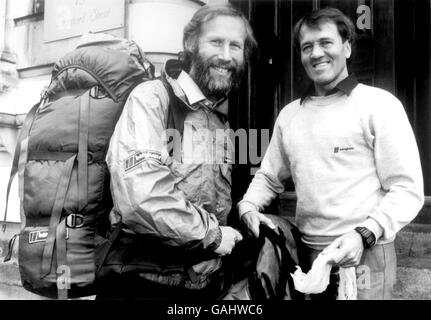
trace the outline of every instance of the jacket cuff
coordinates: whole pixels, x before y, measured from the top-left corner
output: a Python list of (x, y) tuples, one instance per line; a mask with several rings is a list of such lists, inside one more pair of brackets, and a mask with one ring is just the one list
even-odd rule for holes
[(363, 223), (359, 225), (365, 227), (368, 229), (375, 235), (376, 239), (376, 241), (382, 237), (384, 231), (380, 224), (375, 220), (373, 218), (369, 218)]
[(243, 200), (239, 202), (237, 206), (238, 208), (239, 218), (241, 219), (242, 216), (246, 213), (252, 211), (259, 211), (258, 207), (254, 204), (253, 203), (246, 200)]
[(214, 232), (214, 240), (207, 246), (208, 250), (214, 251), (220, 246), (222, 238), (222, 233), (220, 227), (217, 227), (216, 231), (215, 229)]

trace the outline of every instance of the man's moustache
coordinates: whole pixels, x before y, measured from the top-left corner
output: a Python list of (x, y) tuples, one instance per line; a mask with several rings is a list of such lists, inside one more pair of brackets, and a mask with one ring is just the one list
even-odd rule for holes
[(234, 70), (238, 69), (237, 68), (234, 64), (230, 63), (214, 63), (210, 65), (210, 67), (219, 68), (225, 68), (231, 71)]

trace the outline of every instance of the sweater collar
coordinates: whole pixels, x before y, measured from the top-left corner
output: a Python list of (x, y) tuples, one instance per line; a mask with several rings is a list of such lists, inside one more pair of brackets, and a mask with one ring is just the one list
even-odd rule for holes
[[(331, 95), (339, 91), (343, 92), (347, 95), (349, 95), (358, 84), (358, 80), (354, 74), (350, 74), (350, 75), (341, 81), (332, 89), (325, 94), (325, 96)], [(306, 90), (301, 96), (300, 100), (300, 104), (302, 104), (304, 100), (308, 97), (315, 95), (315, 90), (314, 85), (313, 83), (308, 86)]]

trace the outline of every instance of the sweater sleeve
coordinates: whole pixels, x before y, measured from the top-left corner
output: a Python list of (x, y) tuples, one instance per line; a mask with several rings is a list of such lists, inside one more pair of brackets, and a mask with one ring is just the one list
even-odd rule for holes
[(263, 159), (260, 168), (256, 173), (246, 193), (243, 198), (238, 204), (238, 209), (240, 217), (247, 212), (254, 210), (261, 211), (270, 204), (273, 199), (279, 194), (284, 191), (284, 187), (283, 183), (290, 175), (289, 162), (283, 144), (283, 135), (282, 128), (285, 128), (281, 124), (284, 112), (282, 112), (277, 119), (274, 128), (270, 143)]
[(381, 201), (370, 214), (364, 225), (368, 227), (384, 239), (392, 239), (398, 231), (412, 221), (416, 216), (424, 203), (423, 180), (421, 166), (418, 149), (413, 131), (403, 107), (399, 100), (387, 93), (382, 100), (378, 100), (369, 119), (371, 142), (374, 148), (374, 152), (377, 174), (379, 178), (384, 195)]

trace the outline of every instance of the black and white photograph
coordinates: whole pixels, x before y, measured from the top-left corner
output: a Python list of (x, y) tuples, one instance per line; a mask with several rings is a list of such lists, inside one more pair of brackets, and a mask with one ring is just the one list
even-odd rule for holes
[(290, 302), (322, 306), (336, 300), (364, 300), (383, 301), (431, 300), (431, 74), (431, 0), (0, 0), (0, 301), (58, 300), (88, 304), (140, 301), (157, 310), (151, 319), (227, 319), (240, 315), (246, 319), (262, 319), (274, 313), (273, 302), (287, 310)]

